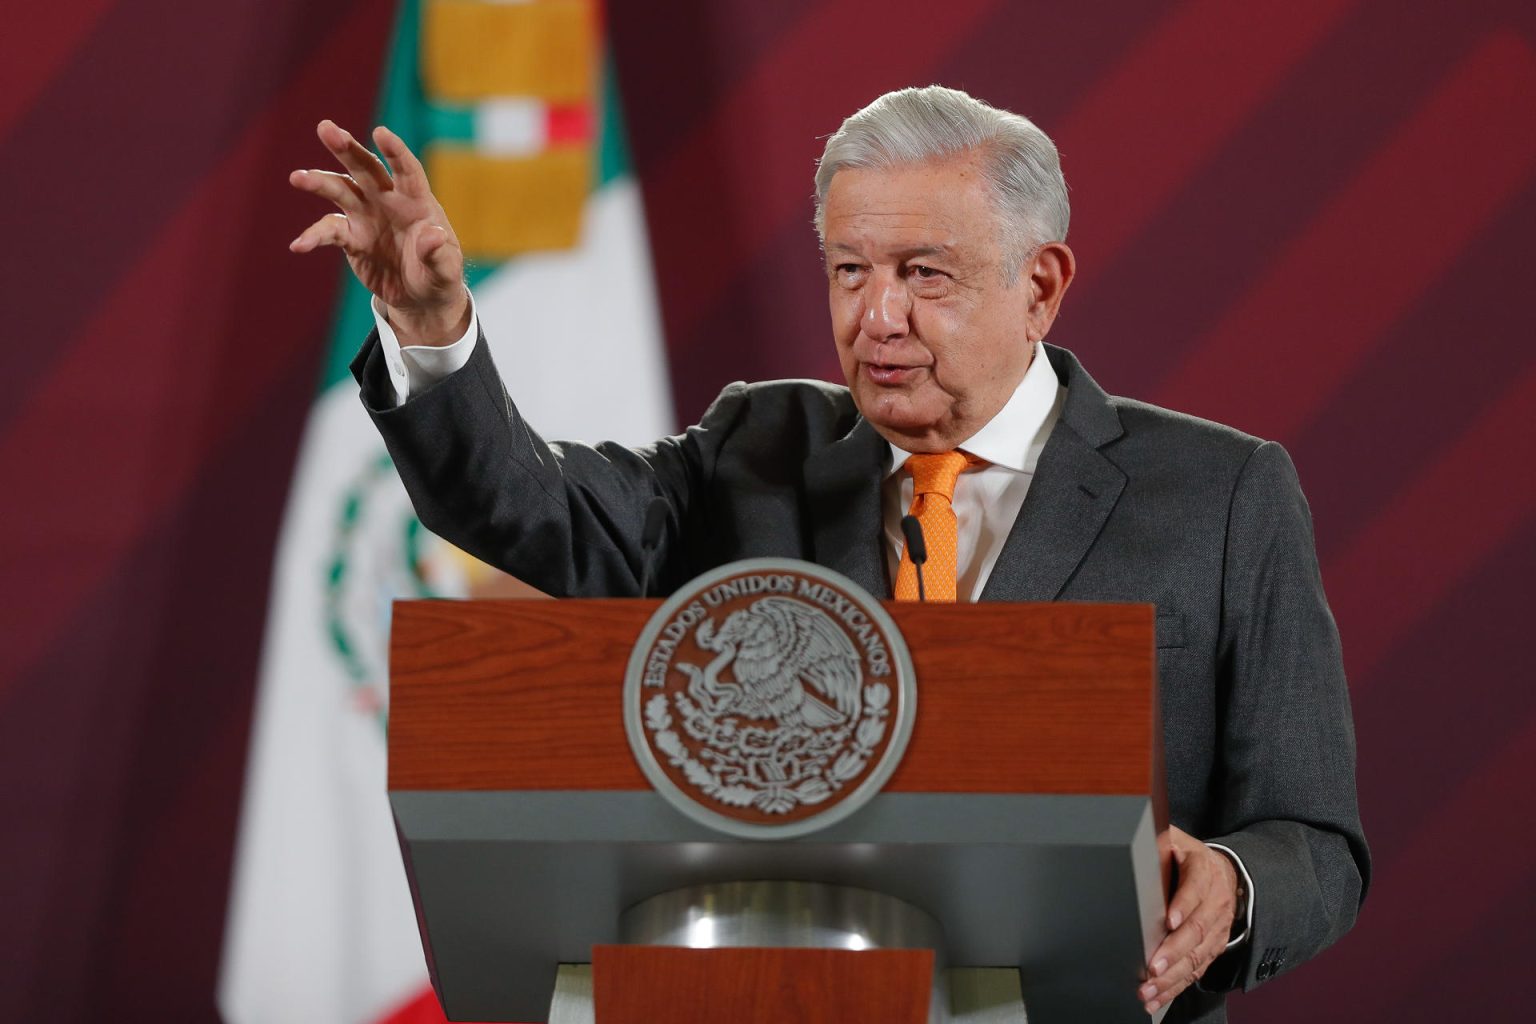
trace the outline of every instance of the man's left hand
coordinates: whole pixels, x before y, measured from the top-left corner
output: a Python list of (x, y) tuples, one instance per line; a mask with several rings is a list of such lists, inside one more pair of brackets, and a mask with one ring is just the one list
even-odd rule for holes
[(1153, 954), (1149, 963), (1146, 982), (1137, 992), (1149, 1014), (1164, 1006), (1203, 975), (1210, 963), (1226, 949), (1236, 911), (1237, 873), (1228, 857), (1170, 824), (1169, 839), (1178, 869), (1178, 887), (1170, 903), (1167, 916), (1168, 934)]

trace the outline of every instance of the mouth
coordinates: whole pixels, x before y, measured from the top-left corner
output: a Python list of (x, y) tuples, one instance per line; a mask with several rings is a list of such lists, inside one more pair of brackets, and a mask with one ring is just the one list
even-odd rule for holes
[(863, 363), (862, 367), (866, 377), (874, 383), (881, 386), (899, 386), (910, 382), (920, 374), (925, 367), (877, 363)]

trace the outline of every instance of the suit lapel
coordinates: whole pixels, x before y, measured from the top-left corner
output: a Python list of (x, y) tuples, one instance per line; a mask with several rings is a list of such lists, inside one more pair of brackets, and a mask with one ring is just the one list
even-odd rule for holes
[(809, 509), (814, 561), (826, 567), (842, 573), (876, 596), (888, 596), (890, 592), (882, 543), (881, 485), (889, 459), (889, 446), (861, 416), (847, 436), (813, 454), (804, 465), (804, 479)]
[(995, 601), (1051, 601), (1058, 597), (1096, 540), (1126, 485), (1126, 475), (1098, 449), (1122, 435), (1119, 418), (1107, 396), (1069, 353), (1049, 345), (1044, 347), (1058, 376), (1068, 389), (1066, 403), (1041, 457), (1027, 496), (980, 598)]

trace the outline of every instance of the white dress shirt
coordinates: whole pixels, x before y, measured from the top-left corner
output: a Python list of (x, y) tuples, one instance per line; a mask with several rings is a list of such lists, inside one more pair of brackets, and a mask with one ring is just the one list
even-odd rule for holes
[[(998, 414), (960, 447), (987, 464), (970, 468), (957, 481), (953, 507), (957, 517), (958, 567), (957, 594), (965, 601), (978, 601), (1026, 498), (1040, 456), (1060, 415), (1067, 394), (1037, 342), (1031, 362), (1016, 390)], [(371, 303), (381, 344), (399, 407), (413, 394), (461, 369), (469, 360), (478, 339), (478, 315), (470, 293), (470, 323), (465, 334), (448, 346), (401, 346), (377, 298)], [(882, 485), (883, 522), (890, 578), (894, 581), (905, 542), (899, 524), (912, 504), (912, 475), (902, 471), (909, 452), (892, 445), (892, 466)], [(1251, 929), (1254, 900), (1253, 882), (1238, 855), (1220, 844), (1206, 844), (1230, 857), (1243, 881), (1246, 903), (1236, 911), (1244, 927), (1228, 944), (1229, 949), (1246, 940)]]

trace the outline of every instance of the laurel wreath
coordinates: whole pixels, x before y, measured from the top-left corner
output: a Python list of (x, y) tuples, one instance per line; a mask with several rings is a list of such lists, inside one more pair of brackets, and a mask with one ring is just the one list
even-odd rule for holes
[[(863, 688), (863, 709), (857, 725), (819, 732), (803, 727), (785, 736), (784, 731), (741, 726), (734, 716), (717, 722), (680, 692), (673, 695), (685, 731), (709, 747), (703, 754), (715, 762), (713, 769), (695, 757), (677, 730), (665, 694), (656, 694), (645, 704), (645, 725), (653, 735), (655, 745), (692, 785), (709, 797), (731, 807), (754, 807), (766, 814), (786, 814), (797, 807), (819, 804), (862, 774), (886, 733), (890, 712), (891, 689), (887, 684), (872, 684)], [(801, 741), (811, 749), (796, 751), (804, 766), (794, 778), (768, 779), (759, 784), (741, 780), (753, 770), (765, 766), (782, 775), (782, 766), (770, 758), (749, 758), (746, 767), (732, 753), (746, 742), (772, 740), (777, 732), (782, 742)], [(853, 742), (823, 771), (826, 760), (848, 741), (851, 731)]]
[[(356, 630), (345, 612), (346, 598), (358, 562), (367, 563), (367, 558), (358, 558), (355, 547), (363, 521), (381, 486), (386, 486), (396, 473), (391, 457), (383, 451), (366, 463), (345, 488), (335, 516), (329, 556), (321, 567), (323, 573), (325, 629), (332, 651), (339, 660), (353, 695), (363, 699), (362, 706), (378, 705), (375, 713), (379, 727), (387, 728), (387, 708), (372, 695), (381, 688), (385, 644), (381, 635)], [(417, 597), (428, 598), (443, 596), (434, 592), (422, 571), (424, 528), (415, 514), (407, 512), (403, 519), (402, 559)]]

